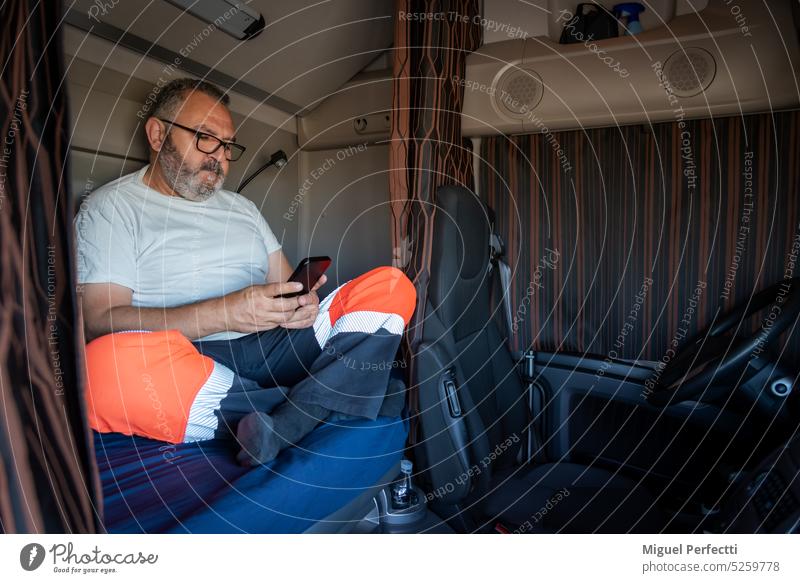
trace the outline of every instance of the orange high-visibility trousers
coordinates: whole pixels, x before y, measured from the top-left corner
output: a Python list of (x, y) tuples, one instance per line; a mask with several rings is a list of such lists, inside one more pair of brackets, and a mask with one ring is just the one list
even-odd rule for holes
[(374, 418), (381, 409), (391, 371), (404, 363), (395, 359), (400, 338), (415, 308), (416, 294), (413, 284), (400, 270), (388, 266), (376, 268), (336, 288), (323, 299), (313, 326), (295, 331), (279, 327), (229, 340), (191, 342), (177, 330), (121, 332), (102, 336), (86, 346), (87, 374), (86, 401), (90, 426), (98, 432), (117, 432), (176, 443), (231, 435), (239, 418), (254, 410), (267, 411), (288, 397), (298, 402), (313, 402), (340, 413)]

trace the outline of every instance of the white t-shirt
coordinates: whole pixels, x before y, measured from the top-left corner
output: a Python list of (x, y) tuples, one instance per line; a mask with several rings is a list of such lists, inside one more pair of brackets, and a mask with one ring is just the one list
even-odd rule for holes
[[(75, 220), (78, 283), (113, 283), (132, 289), (132, 306), (161, 308), (179, 306), (225, 295), (251, 285), (265, 283), (269, 268), (268, 255), (282, 248), (256, 205), (237, 193), (221, 190), (204, 202), (195, 202), (179, 197), (165, 195), (148, 187), (142, 181), (146, 167), (105, 185), (93, 192), (83, 203)], [(205, 340), (235, 338), (245, 334), (232, 331), (206, 335)]]

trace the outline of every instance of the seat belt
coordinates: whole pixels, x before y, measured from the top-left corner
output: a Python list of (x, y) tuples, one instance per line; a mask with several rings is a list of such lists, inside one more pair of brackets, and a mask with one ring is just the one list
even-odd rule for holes
[(500, 286), (500, 292), (498, 300), (499, 304), (504, 315), (504, 320), (507, 339), (510, 338), (513, 328), (513, 324), (509, 296), (511, 280), (511, 273), (510, 266), (500, 258), (504, 255), (504, 245), (502, 239), (491, 229), (489, 242), (490, 258), (488, 269), (489, 277), (493, 278), (497, 275)]
[[(525, 352), (521, 361), (516, 364), (522, 368), (521, 376), (526, 386), (526, 403), (527, 423), (525, 431), (525, 447), (521, 448), (518, 453), (517, 463), (522, 465), (534, 462), (540, 457), (543, 440), (539, 426), (535, 421), (534, 411), (541, 411), (544, 402), (543, 387), (536, 381), (535, 366), (535, 352), (531, 349)], [(503, 240), (494, 230), (494, 222), (491, 220), (489, 243), (490, 261), (487, 269), (493, 286), (498, 282), (500, 287), (499, 300), (501, 310), (505, 316), (506, 340), (510, 340), (513, 329), (513, 323), (509, 296), (511, 280), (511, 273), (510, 266), (501, 259), (505, 252)]]
[(526, 430), (527, 460), (519, 460), (521, 464), (535, 463), (543, 460), (543, 448), (544, 440), (539, 422), (537, 422), (535, 412), (543, 412), (544, 400), (544, 389), (537, 379), (536, 368), (536, 352), (530, 348), (523, 355), (522, 359), (519, 363), (523, 369), (522, 376), (526, 386), (528, 413), (528, 424)]

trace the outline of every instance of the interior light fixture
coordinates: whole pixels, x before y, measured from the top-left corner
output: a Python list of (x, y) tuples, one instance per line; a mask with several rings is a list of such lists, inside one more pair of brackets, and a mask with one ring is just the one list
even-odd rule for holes
[(274, 165), (278, 169), (283, 168), (288, 162), (287, 157), (283, 150), (279, 150), (272, 154), (272, 155), (269, 161), (268, 161), (254, 172), (241, 183), (235, 192), (239, 193), (257, 176), (267, 168)]
[(165, 0), (168, 2), (234, 37), (239, 40), (248, 40), (256, 36), (265, 29), (265, 19), (260, 13), (241, 0)]

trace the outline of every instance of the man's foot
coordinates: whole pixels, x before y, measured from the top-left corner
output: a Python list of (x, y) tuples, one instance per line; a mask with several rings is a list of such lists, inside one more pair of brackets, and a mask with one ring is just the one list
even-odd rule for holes
[(236, 437), (243, 449), (237, 455), (237, 460), (241, 465), (248, 466), (265, 464), (274, 459), (282, 449), (297, 443), (330, 415), (331, 411), (319, 405), (285, 402), (276, 408), (271, 416), (261, 412), (249, 413), (239, 421)]
[(282, 441), (276, 434), (274, 430), (274, 420), (264, 412), (254, 412), (247, 415), (239, 421), (237, 429), (237, 440), (243, 449), (235, 456), (240, 465), (247, 466), (266, 464), (277, 456), (281, 449)]

